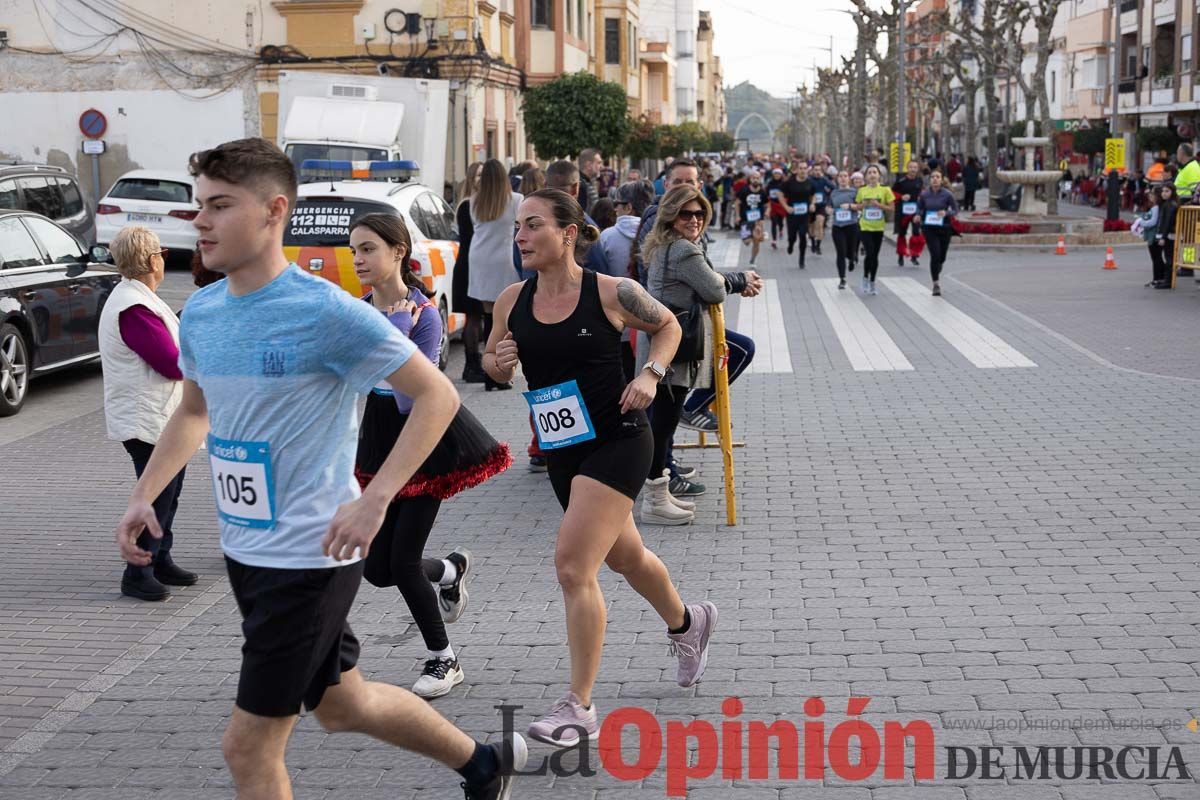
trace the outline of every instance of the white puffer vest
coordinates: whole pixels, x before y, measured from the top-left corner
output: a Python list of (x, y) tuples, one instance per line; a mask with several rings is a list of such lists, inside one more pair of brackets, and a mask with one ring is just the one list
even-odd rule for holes
[(99, 322), (99, 336), (104, 385), (104, 403), (108, 438), (119, 441), (135, 439), (154, 445), (182, 396), (182, 383), (165, 378), (154, 369), (125, 343), (120, 333), (119, 320), (121, 312), (136, 305), (144, 305), (162, 320), (178, 347), (179, 339), (179, 320), (168, 305), (145, 284), (140, 281), (123, 278), (106, 303)]

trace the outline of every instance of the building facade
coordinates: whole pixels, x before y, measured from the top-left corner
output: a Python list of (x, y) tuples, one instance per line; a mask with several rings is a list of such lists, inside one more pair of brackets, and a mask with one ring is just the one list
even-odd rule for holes
[(699, 11), (696, 53), (698, 88), (697, 107), (696, 112), (698, 121), (709, 131), (725, 131), (727, 121), (723, 85), (723, 75), (720, 57), (715, 54), (713, 21), (709, 11)]
[(595, 0), (595, 73), (600, 79), (621, 85), (627, 96), (630, 114), (635, 117), (643, 113), (642, 90), (642, 73), (640, 61), (640, 5), (638, 0)]
[[(641, 0), (641, 14), (645, 52), (663, 55), (672, 62), (664, 71), (673, 72), (673, 82), (664, 88), (663, 106), (661, 110), (663, 121), (682, 122), (696, 119), (699, 79), (696, 53), (699, 28), (699, 13), (696, 0)], [(662, 76), (652, 73), (649, 77), (654, 82)], [(651, 112), (656, 109), (651, 102), (647, 107)]]

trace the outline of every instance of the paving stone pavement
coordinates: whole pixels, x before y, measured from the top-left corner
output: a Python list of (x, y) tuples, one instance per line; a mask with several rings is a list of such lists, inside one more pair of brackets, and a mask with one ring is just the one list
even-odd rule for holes
[[(1038, 364), (1031, 369), (977, 369), (892, 294), (867, 298), (871, 311), (915, 367), (911, 372), (853, 372), (809, 281), (833, 275), (831, 245), (801, 273), (782, 252), (764, 251), (757, 269), (778, 281), (795, 372), (745, 375), (734, 390), (740, 525), (724, 527), (717, 450), (679, 452), (710, 484), (692, 527), (643, 530), (687, 600), (711, 599), (722, 611), (705, 680), (691, 690), (676, 687), (660, 620), (620, 579), (601, 573), (609, 608), (608, 634), (596, 697), (603, 714), (625, 705), (647, 709), (663, 721), (721, 723), (724, 698), (742, 698), (741, 720), (805, 722), (808, 697), (824, 697), (826, 737), (844, 720), (851, 695), (871, 698), (861, 718), (882, 732), (886, 721), (928, 721), (937, 740), (935, 780), (840, 779), (780, 779), (758, 780), (711, 777), (692, 781), (689, 798), (1046, 800), (1196, 798), (1195, 782), (945, 779), (946, 747), (1007, 746), (1061, 746), (1178, 745), (1191, 772), (1200, 767), (1200, 737), (1183, 726), (1200, 713), (1199, 544), (1200, 429), (1188, 416), (1169, 412), (1198, 383), (1172, 375), (1169, 347), (1142, 327), (1093, 334), (1066, 312), (1044, 318), (1027, 301), (1030, 264), (1009, 264), (1004, 256), (952, 254), (947, 300)], [(229, 798), (233, 793), (218, 745), (236, 687), (240, 640), (239, 618), (222, 574), (206, 466), (192, 461), (177, 523), (178, 560), (205, 573), (205, 580), (162, 605), (135, 604), (116, 595), (120, 567), (110, 539), (133, 474), (122, 448), (103, 441), (103, 416), (95, 411), (5, 445), (5, 561), (0, 564), (0, 798)], [(529, 434), (519, 393), (461, 387), (465, 403), (519, 455), (515, 468), (444, 506), (429, 552), (465, 545), (478, 557), (468, 613), (450, 631), (468, 680), (434, 706), (473, 734), (497, 732), (500, 703), (523, 706), (515, 718), (522, 727), (564, 691), (568, 676), (561, 598), (554, 581), (553, 538), (560, 515), (544, 476), (526, 472), (520, 455)], [(355, 735), (326, 735), (306, 716), (287, 752), (298, 799), (461, 797), (455, 774)], [(363, 586), (351, 619), (364, 644), (361, 666), (374, 679), (410, 686), (423, 659), (421, 641), (397, 591)], [(524, 778), (516, 798), (665, 798), (667, 774), (661, 766), (641, 781), (625, 782), (608, 775)], [(1123, 332), (1161, 377), (1106, 366), (1043, 326), (1112, 361), (1103, 344)], [(1071, 287), (1048, 281), (1036, 301), (1053, 311), (1053, 297)], [(1126, 287), (1110, 285), (1103, 302), (1120, 308)], [(927, 276), (885, 263), (882, 275)], [(737, 321), (741, 299), (729, 302), (731, 328)]]

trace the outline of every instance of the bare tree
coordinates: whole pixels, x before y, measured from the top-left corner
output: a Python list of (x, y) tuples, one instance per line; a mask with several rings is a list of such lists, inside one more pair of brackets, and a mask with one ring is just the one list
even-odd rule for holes
[[(1029, 22), (1033, 25), (1037, 35), (1035, 47), (1036, 60), (1032, 76), (1032, 94), (1037, 100), (1042, 135), (1049, 138), (1049, 143), (1043, 146), (1043, 169), (1056, 168), (1054, 133), (1046, 76), (1050, 57), (1054, 49), (1054, 43), (1051, 36), (1054, 24), (1063, 0), (1021, 0), (1027, 12)], [(1057, 215), (1058, 192), (1053, 187), (1046, 187), (1045, 194), (1048, 215)]]
[(974, 7), (965, 8), (959, 20), (959, 34), (974, 56), (979, 68), (979, 87), (983, 92), (986, 112), (987, 150), (988, 155), (987, 172), (989, 192), (995, 188), (998, 146), (999, 99), (996, 86), (998, 74), (1007, 68), (1009, 34), (1009, 28), (1014, 22), (1013, 15), (1020, 10), (1019, 5), (1012, 0), (980, 0)]

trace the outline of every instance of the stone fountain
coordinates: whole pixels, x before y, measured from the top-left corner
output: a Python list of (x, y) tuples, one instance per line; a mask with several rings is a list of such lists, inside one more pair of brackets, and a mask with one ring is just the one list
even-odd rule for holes
[(1008, 183), (1022, 184), (1021, 201), (1018, 213), (1022, 215), (1033, 215), (1044, 216), (1047, 211), (1046, 203), (1035, 198), (1034, 186), (1050, 186), (1057, 183), (1061, 177), (1061, 173), (1053, 171), (1039, 170), (1034, 169), (1034, 150), (1049, 143), (1049, 138), (1033, 136), (1033, 121), (1026, 121), (1026, 136), (1013, 138), (1013, 144), (1025, 149), (1025, 168), (1021, 170), (997, 170), (996, 176)]

